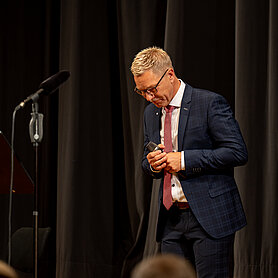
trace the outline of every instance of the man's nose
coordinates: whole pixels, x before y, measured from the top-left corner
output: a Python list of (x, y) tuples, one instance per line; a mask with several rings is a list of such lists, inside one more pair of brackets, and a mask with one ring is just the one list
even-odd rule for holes
[(145, 97), (148, 102), (149, 100), (149, 102), (153, 99), (154, 95), (151, 95), (147, 93)]

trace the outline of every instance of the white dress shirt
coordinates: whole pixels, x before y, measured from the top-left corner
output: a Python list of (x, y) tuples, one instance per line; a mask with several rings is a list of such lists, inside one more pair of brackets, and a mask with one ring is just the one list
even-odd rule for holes
[[(172, 113), (171, 122), (172, 147), (173, 152), (177, 152), (178, 150), (178, 129), (180, 112), (183, 95), (185, 88), (185, 84), (181, 79), (180, 81), (180, 86), (176, 94), (169, 104), (170, 105), (175, 107)], [(177, 173), (173, 173), (171, 178), (172, 190), (172, 194), (173, 202), (177, 201), (180, 202), (185, 202), (187, 201), (182, 189)], [(164, 144), (164, 124), (165, 120), (166, 112), (164, 108), (162, 108), (161, 127), (160, 133), (161, 139), (161, 144), (165, 145)], [(184, 153), (182, 150), (181, 155), (181, 169), (185, 171)]]

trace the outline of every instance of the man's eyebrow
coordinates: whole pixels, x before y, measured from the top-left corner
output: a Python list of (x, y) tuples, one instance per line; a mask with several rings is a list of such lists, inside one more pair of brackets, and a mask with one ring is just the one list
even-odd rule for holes
[(155, 85), (151, 86), (150, 86), (145, 89), (142, 89), (136, 88), (141, 91), (145, 91), (155, 87)]

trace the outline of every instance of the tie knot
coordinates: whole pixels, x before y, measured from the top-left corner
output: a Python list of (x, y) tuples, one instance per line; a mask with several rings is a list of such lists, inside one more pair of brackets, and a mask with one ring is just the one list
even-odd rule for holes
[(167, 113), (171, 113), (173, 111), (174, 107), (174, 106), (169, 105), (165, 107), (166, 114)]

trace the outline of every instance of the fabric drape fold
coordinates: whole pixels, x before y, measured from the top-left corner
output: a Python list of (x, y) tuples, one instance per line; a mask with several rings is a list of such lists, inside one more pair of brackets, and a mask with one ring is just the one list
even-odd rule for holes
[(236, 76), (236, 115), (240, 123), (242, 131), (246, 141), (249, 153), (249, 163), (244, 167), (236, 170), (236, 174), (244, 205), (246, 211), (248, 224), (246, 228), (238, 233), (235, 244), (235, 277), (277, 277), (278, 266), (277, 261), (277, 223), (275, 213), (277, 205), (277, 192), (278, 176), (277, 172), (278, 149), (277, 145), (278, 135), (278, 111), (277, 107), (278, 99), (277, 89), (278, 63), (278, 8), (277, 1), (244, 1), (236, 1), (236, 66), (235, 70)]

